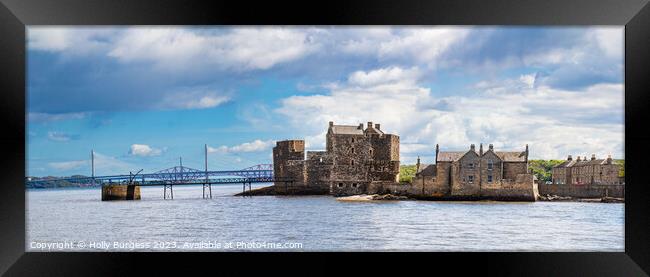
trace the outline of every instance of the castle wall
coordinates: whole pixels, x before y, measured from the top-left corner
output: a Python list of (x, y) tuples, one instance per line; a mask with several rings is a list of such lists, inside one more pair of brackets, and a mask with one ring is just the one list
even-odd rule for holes
[(539, 184), (539, 193), (542, 195), (552, 195), (565, 196), (577, 198), (601, 198), (607, 196), (611, 197), (624, 198), (625, 196), (625, 185), (612, 185), (590, 184), (581, 185), (573, 184), (566, 184), (562, 185), (556, 184)]
[(295, 181), (290, 184), (283, 182), (276, 182), (273, 184), (277, 187), (286, 188), (290, 185), (295, 186), (305, 186), (305, 178), (304, 141), (300, 140), (290, 140), (286, 141), (279, 141), (273, 149), (273, 154), (274, 176), (278, 179), (291, 179)]
[(538, 186), (534, 181), (532, 174), (519, 174), (513, 179), (505, 179), (499, 182), (497, 182), (488, 186), (482, 186), (480, 193), (480, 197), (491, 199), (522, 201), (534, 201), (538, 198), (539, 194)]

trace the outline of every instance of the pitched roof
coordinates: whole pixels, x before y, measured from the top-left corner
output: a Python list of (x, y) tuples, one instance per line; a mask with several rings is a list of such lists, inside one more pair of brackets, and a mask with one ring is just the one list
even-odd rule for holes
[(513, 152), (495, 152), (495, 153), (502, 161), (507, 162), (525, 162), (526, 160), (526, 152), (524, 151), (520, 152), (517, 151)]
[(419, 169), (416, 173), (416, 175), (424, 175), (428, 176), (435, 175), (436, 171), (436, 165), (430, 164), (420, 164), (420, 168)]
[(365, 132), (370, 133), (380, 134), (384, 134), (384, 132), (379, 129), (373, 128), (374, 127), (370, 127), (366, 129)]
[(363, 135), (364, 133), (362, 128), (358, 128), (361, 126), (341, 125), (332, 125), (331, 128), (333, 134), (340, 134), (359, 135)]
[(464, 154), (468, 152), (469, 151), (440, 151), (437, 156), (437, 160), (436, 161), (448, 162), (452, 162), (457, 160), (461, 158)]

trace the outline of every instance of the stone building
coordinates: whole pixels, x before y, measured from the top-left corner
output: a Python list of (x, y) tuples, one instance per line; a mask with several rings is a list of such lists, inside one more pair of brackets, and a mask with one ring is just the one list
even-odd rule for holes
[(418, 159), (415, 177), (408, 194), (426, 198), (463, 199), (486, 199), (509, 200), (521, 200), (534, 201), (538, 194), (533, 174), (529, 173), (528, 166), (528, 156), (529, 152), (527, 144), (524, 151), (506, 152), (495, 152), (492, 143), (485, 152), (482, 143), (477, 151), (473, 143), (468, 151), (440, 151), (436, 144), (435, 165), (422, 165)]
[(307, 151), (305, 157), (304, 140), (298, 140), (278, 141), (273, 149), (274, 177), (279, 178), (288, 178), (294, 180), (292, 183), (278, 182), (274, 184), (276, 192), (291, 194), (320, 194), (347, 195), (366, 193), (371, 185), (377, 186), (383, 183), (393, 184), (399, 181), (399, 136), (385, 133), (381, 130), (380, 124), (374, 124), (370, 121), (365, 129), (363, 124), (356, 125), (335, 125), (330, 121), (326, 137), (326, 151)]
[(587, 184), (603, 185), (620, 184), (621, 180), (618, 175), (620, 169), (620, 165), (614, 163), (610, 155), (607, 159), (597, 159), (594, 153), (590, 159), (585, 158), (581, 159), (579, 155), (576, 160), (573, 160), (571, 155), (569, 155), (566, 161), (552, 168), (552, 180), (553, 184), (561, 185), (572, 184), (582, 185)]

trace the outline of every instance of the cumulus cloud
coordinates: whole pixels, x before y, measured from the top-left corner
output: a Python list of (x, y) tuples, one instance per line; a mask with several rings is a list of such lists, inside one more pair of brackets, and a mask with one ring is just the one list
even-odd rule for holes
[(74, 28), (59, 26), (39, 26), (37, 27), (30, 27), (27, 29), (28, 43), (28, 48), (36, 50), (51, 52), (64, 52), (70, 55), (81, 55), (106, 51), (111, 45), (111, 40), (117, 32), (114, 28), (92, 27)]
[(267, 150), (274, 146), (275, 142), (276, 141), (270, 140), (265, 141), (258, 139), (251, 142), (247, 142), (237, 145), (228, 147), (228, 146), (223, 145), (216, 148), (210, 147), (208, 145), (208, 153), (231, 153), (254, 152), (258, 152), (262, 151)]
[(162, 154), (163, 150), (151, 147), (151, 146), (144, 144), (131, 144), (129, 154), (135, 156), (146, 157), (153, 156), (157, 156)]
[[(607, 83), (594, 85), (582, 90), (563, 90), (535, 84), (535, 75), (522, 75), (516, 78), (496, 81), (481, 81), (474, 84), (473, 93), (436, 97), (430, 90), (419, 83), (418, 75), (397, 67), (389, 67), (366, 72), (356, 72), (351, 75), (347, 83), (339, 84), (327, 94), (292, 96), (283, 100), (281, 107), (275, 111), (285, 116), (292, 125), (306, 134), (307, 145), (311, 148), (324, 148), (324, 130), (329, 120), (339, 124), (355, 125), (361, 122), (371, 121), (382, 124), (384, 130), (401, 136), (403, 160), (412, 162), (417, 155), (425, 156), (433, 153), (436, 142), (445, 150), (464, 150), (471, 143), (491, 143), (502, 150), (520, 150), (528, 143), (532, 149), (531, 158), (561, 158), (568, 153), (587, 152), (601, 155), (611, 154), (621, 157), (623, 152), (622, 137), (623, 85)], [(357, 76), (375, 76), (396, 74), (389, 82), (366, 82), (367, 86), (360, 87)]]
[(212, 65), (224, 69), (230, 69), (241, 71), (269, 69), (275, 65), (295, 60), (311, 53), (316, 50), (317, 46), (312, 44), (305, 33), (288, 28), (240, 28), (230, 29), (222, 33), (215, 33), (196, 31), (179, 28), (132, 28), (126, 31), (116, 42), (115, 47), (107, 54), (124, 62), (132, 62), (145, 61), (155, 63), (159, 69), (174, 70), (181, 69), (191, 66)]

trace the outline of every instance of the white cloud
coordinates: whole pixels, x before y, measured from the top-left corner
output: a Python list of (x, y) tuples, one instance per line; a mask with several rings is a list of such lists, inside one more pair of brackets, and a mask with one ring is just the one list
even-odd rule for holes
[(231, 153), (252, 152), (258, 152), (263, 151), (269, 149), (274, 146), (275, 142), (276, 141), (270, 140), (263, 141), (257, 138), (256, 140), (229, 147), (224, 145), (216, 148), (210, 147), (208, 145), (208, 153)]
[(595, 38), (599, 46), (604, 52), (607, 56), (616, 58), (620, 59), (622, 57), (624, 49), (623, 47), (624, 45), (624, 27), (600, 27), (592, 31), (592, 34)]
[(156, 106), (157, 108), (166, 109), (198, 109), (213, 108), (230, 100), (230, 96), (222, 95), (213, 91), (197, 90), (199, 91), (187, 91), (172, 93), (165, 95)]
[(272, 27), (262, 28), (252, 28), (246, 27), (231, 29), (219, 34), (179, 28), (152, 27), (142, 28), (129, 28), (116, 42), (115, 47), (107, 54), (124, 62), (133, 62), (144, 61), (154, 63), (158, 68), (172, 71), (203, 66), (215, 66), (222, 69), (231, 69), (236, 71), (259, 70), (268, 69), (276, 65), (298, 59), (315, 51), (318, 46), (311, 43), (306, 33), (296, 29)]
[[(621, 84), (597, 84), (582, 90), (561, 90), (543, 86), (536, 86), (534, 75), (523, 75), (518, 78), (498, 81), (483, 81), (474, 86), (478, 91), (461, 95), (454, 95), (436, 98), (431, 93), (429, 89), (418, 85), (417, 74), (396, 74), (408, 71), (395, 67), (389, 67), (366, 72), (355, 72), (348, 78), (348, 82), (334, 87), (329, 94), (294, 96), (284, 99), (276, 112), (286, 116), (292, 128), (301, 130), (310, 149), (324, 148), (325, 130), (328, 121), (352, 125), (368, 121), (380, 123), (385, 131), (400, 135), (403, 153), (402, 158), (412, 163), (417, 155), (426, 156), (431, 154), (437, 142), (445, 150), (464, 150), (472, 143), (492, 143), (499, 150), (523, 150), (526, 143), (530, 145), (532, 158), (561, 158), (570, 153), (595, 153), (600, 156), (611, 154), (619, 157), (623, 155), (623, 114), (623, 88)], [(393, 72), (396, 78), (365, 78), (369, 76), (391, 76), (386, 72)], [(390, 79), (390, 82), (373, 82), (379, 79)], [(359, 87), (360, 82), (368, 86)], [(372, 80), (364, 83), (358, 80)]]
[(154, 148), (148, 145), (142, 144), (131, 144), (129, 154), (135, 156), (147, 157), (150, 156), (156, 156), (160, 155), (163, 151), (160, 149)]
[(111, 45), (111, 39), (116, 34), (116, 30), (110, 28), (100, 27), (90, 27), (74, 28), (58, 26), (31, 26), (27, 28), (28, 44), (28, 48), (35, 50), (54, 52), (63, 52), (73, 55), (81, 55), (96, 52), (106, 51)]
[(78, 136), (68, 134), (66, 133), (53, 131), (49, 131), (51, 132), (48, 132), (47, 136), (49, 140), (57, 142), (66, 142), (76, 138)]

